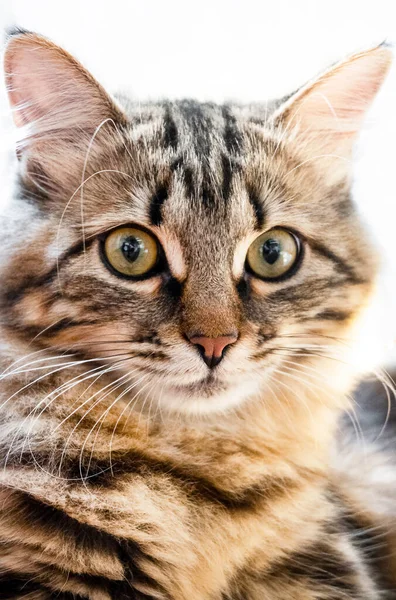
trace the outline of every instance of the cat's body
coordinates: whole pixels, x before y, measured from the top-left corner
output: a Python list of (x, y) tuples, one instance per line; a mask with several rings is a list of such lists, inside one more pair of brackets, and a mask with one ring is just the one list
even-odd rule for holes
[[(372, 506), (361, 504), (332, 464), (337, 425), (356, 379), (352, 362), (361, 316), (374, 287), (377, 259), (370, 243), (359, 243), (367, 234), (359, 223), (349, 196), (348, 155), (354, 134), (389, 65), (389, 51), (383, 47), (358, 56), (312, 85), (289, 99), (264, 107), (219, 106), (188, 101), (144, 105), (114, 104), (82, 68), (63, 52), (36, 35), (20, 33), (11, 39), (6, 56), (6, 72), (17, 125), (34, 127), (21, 145), (18, 194), (3, 220), (1, 378), (0, 598), (119, 600), (133, 599), (194, 600), (377, 600), (394, 597), (391, 580), (386, 582), (373, 553), (385, 534)], [(140, 237), (149, 266), (131, 275), (139, 254), (132, 242)], [(267, 231), (274, 232), (265, 250), (269, 259), (255, 253), (254, 242)], [(311, 88), (340, 118), (334, 131), (334, 115), (311, 103)], [(337, 91), (342, 84), (349, 89), (347, 110)], [(353, 75), (359, 75), (359, 95), (354, 105)], [(285, 264), (272, 275), (280, 247)], [(296, 114), (303, 119), (295, 129)], [(159, 255), (150, 263), (150, 251)]]
[[(3, 569), (1, 590), (4, 598), (23, 597), (28, 591), (32, 598), (69, 597), (66, 592), (75, 593), (77, 598), (171, 598), (252, 600), (346, 598), (367, 600), (387, 597), (379, 590), (391, 589), (390, 582), (383, 582), (376, 558), (387, 551), (383, 531), (364, 514), (356, 513), (356, 507), (341, 495), (347, 491), (329, 479), (327, 459), (322, 443), (329, 433), (318, 425), (315, 438), (305, 434), (303, 447), (293, 436), (293, 426), (309, 432), (311, 416), (305, 412), (279, 431), (263, 411), (248, 411), (249, 420), (222, 418), (218, 426), (206, 424), (172, 430), (172, 424), (149, 425), (144, 418), (130, 417), (126, 426), (122, 417), (118, 427), (123, 434), (113, 437), (113, 427), (122, 409), (115, 410), (105, 427), (89, 432), (103, 412), (97, 408), (69, 438), (81, 414), (77, 414), (52, 442), (48, 431), (57, 425), (42, 420), (43, 431), (16, 439), (10, 434), (15, 450), (7, 459), (7, 470), (0, 475), (5, 486), (1, 494), (2, 515), (0, 533), (3, 545), (0, 563)], [(86, 385), (65, 396), (73, 407), (77, 395)], [(54, 381), (40, 388), (40, 395), (52, 392)], [(2, 463), (6, 460), (9, 443), (3, 450)], [(63, 453), (65, 440), (69, 440), (67, 452)], [(92, 394), (102, 388), (91, 387)]]

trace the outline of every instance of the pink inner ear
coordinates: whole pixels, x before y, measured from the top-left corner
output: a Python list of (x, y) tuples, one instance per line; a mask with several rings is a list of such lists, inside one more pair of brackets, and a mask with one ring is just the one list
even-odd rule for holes
[(7, 87), (16, 125), (20, 127), (28, 125), (32, 127), (32, 134), (49, 135), (53, 132), (72, 127), (80, 127), (93, 129), (106, 117), (120, 118), (121, 114), (101, 87), (80, 64), (64, 51), (36, 34), (22, 34), (10, 39), (5, 54), (5, 67)]
[(285, 123), (289, 130), (296, 132), (296, 136), (298, 141), (316, 151), (329, 152), (337, 152), (346, 155), (350, 153), (353, 140), (360, 128), (365, 115), (381, 85), (389, 69), (393, 55), (388, 47), (381, 46), (355, 56), (337, 66), (299, 92), (282, 107), (275, 117)]

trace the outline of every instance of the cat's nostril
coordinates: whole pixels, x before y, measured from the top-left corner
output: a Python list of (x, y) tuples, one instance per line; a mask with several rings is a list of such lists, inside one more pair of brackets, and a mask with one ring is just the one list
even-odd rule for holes
[(189, 337), (189, 341), (193, 344), (199, 347), (203, 359), (209, 368), (213, 368), (219, 364), (223, 358), (226, 347), (236, 342), (238, 336), (234, 334), (221, 336), (215, 338), (203, 336), (195, 336)]

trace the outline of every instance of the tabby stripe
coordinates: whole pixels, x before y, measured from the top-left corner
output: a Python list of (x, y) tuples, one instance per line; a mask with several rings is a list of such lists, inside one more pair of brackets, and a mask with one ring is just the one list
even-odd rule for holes
[(322, 356), (320, 349), (319, 350), (301, 347), (300, 348), (292, 347), (282, 347), (280, 348), (276, 347), (274, 348), (268, 348), (262, 351), (255, 354), (251, 357), (255, 360), (259, 360), (266, 357), (271, 354), (281, 353), (279, 355), (284, 357), (290, 355), (295, 358), (299, 356), (307, 356), (307, 354), (312, 357), (317, 356)]
[[(128, 592), (130, 597), (134, 592), (132, 584), (117, 580), (109, 580), (108, 578), (95, 575), (81, 574), (72, 569), (68, 570), (67, 579), (69, 591), (63, 591), (62, 588), (64, 584), (60, 584), (60, 588), (54, 590), (55, 585), (51, 581), (52, 579), (65, 578), (66, 576), (64, 572), (59, 570), (55, 564), (50, 565), (47, 563), (44, 565), (37, 565), (33, 573), (31, 568), (25, 573), (20, 570), (18, 572), (8, 571), (0, 575), (0, 599), (3, 599), (2, 593), (4, 589), (4, 583), (1, 577), (5, 577), (5, 589), (15, 589), (14, 594), (18, 592), (17, 598), (24, 598), (23, 592), (35, 592), (48, 593), (48, 598), (61, 598), (65, 600), (82, 600), (88, 599), (89, 595), (76, 592), (73, 588), (81, 588), (81, 584), (89, 588), (91, 592), (107, 592), (112, 599), (118, 598), (117, 594), (123, 589), (124, 593)], [(36, 548), (32, 548), (32, 553), (36, 552), (39, 558), (39, 552)], [(32, 579), (37, 582), (30, 587)], [(12, 556), (12, 547), (10, 550), (10, 556)], [(7, 600), (11, 596), (6, 596)]]
[[(81, 522), (71, 517), (61, 510), (50, 505), (45, 504), (23, 492), (13, 491), (12, 494), (15, 498), (15, 513), (8, 516), (23, 528), (24, 522), (31, 524), (45, 532), (53, 539), (58, 536), (63, 545), (74, 547), (77, 541), (79, 546), (89, 552), (93, 549), (103, 552), (103, 556), (116, 556), (124, 568), (124, 580), (109, 579), (104, 576), (77, 573), (71, 566), (70, 574), (80, 579), (82, 583), (108, 591), (113, 600), (117, 600), (122, 598), (129, 599), (142, 600), (149, 597), (135, 590), (133, 586), (137, 583), (149, 585), (154, 589), (161, 592), (166, 596), (162, 586), (142, 571), (138, 565), (143, 561), (154, 563), (155, 559), (141, 550), (138, 543), (132, 540), (117, 537), (107, 533), (100, 529)], [(33, 582), (31, 573), (25, 575), (19, 572), (14, 574), (10, 572), (0, 575), (0, 599), (5, 585), (9, 585), (10, 591), (15, 592), (26, 591), (43, 591), (46, 583)], [(56, 592), (56, 597), (78, 600), (81, 596), (66, 592), (64, 597)], [(50, 578), (51, 572), (48, 564), (46, 568)], [(54, 573), (57, 569), (57, 565), (53, 564)], [(29, 543), (24, 546), (30, 547)]]
[[(209, 207), (213, 205), (216, 194), (213, 188), (212, 174), (207, 165), (207, 160), (211, 153), (211, 145), (212, 141), (211, 136), (213, 125), (210, 117), (206, 115), (202, 107), (198, 102), (190, 100), (180, 102), (179, 109), (184, 120), (191, 131), (191, 137), (195, 152), (198, 158), (202, 159), (201, 163), (202, 177), (200, 197), (204, 206)], [(191, 197), (197, 196), (193, 189), (192, 182), (192, 172), (184, 168), (184, 179), (188, 195)]]
[(73, 327), (79, 327), (81, 326), (102, 324), (102, 320), (90, 320), (74, 321), (74, 320), (66, 318), (43, 330), (43, 326), (27, 326), (17, 321), (10, 319), (9, 322), (3, 322), (4, 329), (8, 329), (12, 332), (18, 332), (22, 334), (25, 339), (29, 339), (33, 341), (37, 338), (41, 338), (36, 341), (39, 341), (51, 337), (63, 331)]
[(277, 336), (277, 332), (273, 331), (259, 331), (257, 335), (258, 341), (261, 345), (273, 339)]
[(184, 160), (182, 156), (179, 156), (179, 157), (172, 161), (171, 166), (170, 164), (170, 169), (173, 173), (180, 170), (183, 166), (184, 164)]
[(195, 197), (196, 193), (196, 188), (194, 182), (193, 172), (192, 168), (186, 166), (184, 169), (183, 174), (183, 178), (184, 186), (185, 186), (188, 197), (192, 198)]
[[(30, 594), (42, 592), (43, 590), (40, 585), (31, 581), (31, 576), (26, 576), (26, 579), (19, 573), (0, 573), (0, 600), (19, 600)], [(48, 600), (50, 600), (50, 596), (48, 594)]]
[[(255, 484), (242, 490), (225, 490), (218, 487), (212, 482), (203, 477), (165, 460), (160, 460), (147, 456), (143, 456), (137, 451), (119, 454), (113, 451), (111, 455), (111, 463), (101, 458), (96, 459), (90, 455), (63, 458), (62, 467), (62, 476), (70, 482), (80, 483), (83, 479), (86, 485), (116, 487), (118, 482), (124, 475), (139, 474), (147, 474), (147, 468), (157, 475), (162, 475), (174, 480), (177, 484), (182, 486), (188, 495), (196, 495), (210, 502), (221, 505), (228, 510), (250, 510), (288, 492), (295, 486), (295, 481), (274, 477), (264, 477)], [(34, 458), (29, 450), (7, 458), (7, 464), (16, 468), (37, 468), (37, 463), (47, 470), (54, 464), (54, 455), (52, 451), (48, 453), (43, 450), (34, 452)]]
[[(79, 321), (65, 318), (45, 329), (44, 333), (41, 328), (29, 328), (32, 329), (38, 329), (43, 333), (40, 337), (52, 336), (65, 330), (74, 327), (79, 327), (89, 325), (96, 325), (102, 321), (97, 319), (93, 320), (87, 320), (89, 319)], [(26, 331), (27, 327), (23, 326), (23, 330)]]
[(213, 127), (211, 118), (206, 115), (205, 114), (200, 103), (192, 100), (183, 100), (179, 105), (180, 112), (187, 125), (191, 130), (192, 136), (191, 136), (195, 151), (197, 155), (206, 159), (207, 159), (211, 151), (211, 134)]
[(161, 351), (155, 350), (157, 351), (149, 350), (145, 351), (141, 350), (139, 351), (131, 350), (129, 353), (132, 359), (133, 358), (146, 358), (151, 360), (160, 361), (166, 360), (168, 357)]
[[(301, 580), (310, 582), (314, 590), (330, 592), (332, 590), (339, 592), (351, 599), (362, 600), (355, 581), (356, 575), (356, 569), (353, 563), (350, 563), (347, 558), (329, 544), (321, 541), (319, 541), (303, 552), (294, 552), (273, 567), (269, 574), (270, 576), (291, 581)], [(338, 594), (335, 598), (341, 598)], [(326, 596), (326, 598), (331, 598), (331, 596)], [(265, 579), (269, 576), (266, 574)]]
[(237, 125), (236, 118), (232, 114), (229, 106), (225, 105), (222, 108), (222, 115), (225, 123), (224, 128), (223, 136), (225, 144), (227, 151), (231, 154), (237, 155), (241, 153), (243, 146), (243, 138), (242, 134)]
[(180, 158), (173, 162), (171, 166), (171, 170), (178, 173), (182, 179), (185, 188), (186, 194), (189, 198), (195, 197), (196, 193), (193, 175), (193, 171), (190, 166), (184, 165), (184, 159)]
[[(126, 585), (130, 591), (130, 589), (136, 580), (136, 572), (133, 566), (137, 564), (142, 558), (142, 553), (138, 547), (137, 547), (135, 542), (128, 540), (119, 540), (119, 550), (118, 555), (122, 565), (123, 565), (126, 579)], [(138, 580), (140, 584), (145, 584), (152, 587), (152, 588), (162, 592), (163, 596), (167, 597), (166, 591), (164, 589), (161, 584), (157, 583), (154, 579), (140, 570)], [(152, 563), (155, 562), (153, 558), (146, 555), (144, 560), (148, 560)], [(140, 592), (141, 596), (139, 596), (142, 600), (149, 597)], [(120, 588), (120, 585), (117, 581), (117, 592)]]
[(332, 261), (336, 265), (338, 272), (342, 273), (346, 277), (349, 282), (357, 284), (365, 283), (366, 282), (356, 275), (351, 265), (350, 265), (342, 258), (336, 254), (331, 250), (321, 243), (313, 240), (309, 240), (310, 245), (312, 249), (326, 258)]
[(172, 116), (170, 105), (167, 105), (164, 115), (164, 137), (163, 142), (165, 147), (169, 147), (176, 151), (178, 144), (178, 131), (174, 120)]
[[(365, 521), (364, 515), (358, 515), (351, 513), (350, 508), (346, 502), (335, 490), (330, 490), (329, 498), (332, 503), (337, 505), (340, 510), (340, 518), (333, 523), (331, 528), (331, 532), (336, 534), (348, 532), (352, 546), (361, 554), (362, 560), (365, 559), (365, 567), (371, 571), (371, 577), (377, 581), (383, 589), (389, 589), (390, 584), (384, 571), (384, 563), (386, 566), (386, 558), (384, 554), (385, 541), (387, 533), (386, 527), (383, 528), (373, 527), (370, 521)], [(382, 535), (384, 536), (384, 544), (378, 542)], [(381, 421), (379, 428), (384, 424)]]
[(168, 189), (164, 186), (160, 186), (154, 195), (151, 200), (149, 211), (150, 218), (151, 224), (157, 226), (161, 225), (162, 221), (162, 207), (164, 203), (168, 198)]
[(305, 319), (306, 320), (327, 320), (344, 321), (350, 319), (353, 312), (349, 311), (344, 311), (332, 309), (327, 309), (316, 314), (314, 317)]
[(138, 343), (148, 343), (156, 345), (161, 345), (162, 343), (157, 331), (153, 331), (151, 332), (147, 332), (139, 336), (135, 337), (134, 336), (133, 342)]
[(304, 283), (297, 284), (288, 286), (288, 287), (271, 292), (267, 297), (267, 304), (282, 302), (285, 303), (294, 303), (298, 301), (303, 301), (308, 309), (310, 302), (313, 306), (316, 304), (314, 294), (320, 294), (330, 289), (333, 289), (337, 287), (343, 287), (345, 284), (345, 280), (341, 279), (341, 280), (333, 278), (329, 279), (323, 278), (314, 278), (316, 279), (311, 279)]
[[(185, 190), (186, 196), (194, 200), (199, 194), (202, 201), (205, 206), (212, 206), (214, 201), (215, 195), (213, 188), (213, 184), (210, 171), (202, 164), (202, 178), (201, 191), (198, 190), (198, 186), (194, 180), (194, 171), (189, 165), (185, 165), (183, 159), (179, 156), (171, 165), (171, 171), (178, 173), (182, 180)], [(231, 182), (231, 166), (229, 165), (224, 166), (224, 161), (223, 163), (224, 170), (223, 181), (223, 194), (227, 199)]]
[[(90, 596), (73, 591), (54, 590), (49, 584), (52, 576), (56, 576), (59, 572), (55, 565), (51, 567), (47, 564), (45, 570), (38, 572), (36, 576), (30, 572), (25, 574), (21, 572), (6, 571), (0, 574), (0, 600), (21, 600), (26, 596), (34, 598), (28, 594), (44, 594), (44, 598), (62, 600), (87, 600)], [(131, 566), (131, 562), (128, 562), (125, 580), (111, 580), (107, 578), (94, 575), (80, 574), (72, 570), (68, 571), (68, 582), (79, 588), (82, 584), (90, 589), (91, 593), (100, 590), (108, 593), (112, 600), (152, 600), (152, 596), (138, 591), (134, 588), (134, 583), (149, 585), (155, 590), (161, 593), (165, 599), (167, 595), (163, 587), (148, 576), (144, 575), (137, 577), (137, 573)], [(48, 585), (45, 580), (41, 583), (32, 583), (32, 579), (43, 579), (43, 575), (47, 575), (44, 579), (48, 579)], [(81, 536), (85, 525), (81, 524)], [(132, 561), (132, 556), (128, 557)]]
[(60, 267), (72, 257), (82, 252), (93, 244), (96, 239), (95, 237), (82, 241), (78, 241), (62, 254), (58, 259), (56, 264), (48, 271), (43, 275), (36, 278), (27, 278), (22, 285), (9, 291), (6, 296), (7, 302), (12, 303), (16, 302), (21, 299), (21, 298), (27, 290), (35, 289), (53, 281), (57, 276)]
[[(348, 195), (343, 199), (341, 200), (337, 203), (336, 208), (338, 214), (342, 219), (346, 219), (350, 217), (354, 214), (354, 207), (351, 199)], [(333, 198), (338, 196), (334, 195)]]
[(222, 162), (223, 180), (223, 185), (222, 190), (223, 198), (226, 202), (229, 198), (231, 189), (233, 173), (233, 166), (229, 157), (223, 154), (221, 158)]
[(275, 353), (275, 350), (277, 349), (269, 348), (253, 355), (252, 358), (255, 360), (259, 360), (266, 357), (271, 354)]
[[(384, 546), (378, 543), (378, 539), (381, 531), (378, 527), (373, 530), (371, 523), (366, 524), (359, 522), (357, 516), (349, 514), (343, 516), (342, 523), (344, 527), (351, 535), (351, 541), (353, 545), (369, 558), (371, 563), (375, 563), (377, 566), (380, 565), (384, 558), (383, 554)], [(387, 534), (385, 527), (383, 530), (384, 537)]]
[(203, 179), (201, 191), (201, 199), (205, 207), (209, 207), (213, 206), (215, 199), (215, 193), (212, 187), (212, 183), (209, 170), (204, 169), (203, 172)]

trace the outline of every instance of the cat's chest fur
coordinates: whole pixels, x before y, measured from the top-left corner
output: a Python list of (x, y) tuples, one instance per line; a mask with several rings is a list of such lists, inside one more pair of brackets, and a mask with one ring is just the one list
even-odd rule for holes
[[(10, 427), (9, 447), (15, 444), (15, 451), (7, 454), (7, 467), (0, 473), (1, 499), (0, 537), (8, 547), (9, 559), (0, 558), (0, 564), (30, 564), (29, 575), (42, 584), (92, 600), (159, 598), (165, 600), (250, 600), (298, 598), (306, 600), (331, 591), (331, 598), (344, 598), (346, 590), (353, 591), (353, 598), (376, 600), (379, 596), (366, 571), (367, 567), (346, 526), (344, 507), (333, 491), (325, 471), (326, 453), (317, 438), (312, 440), (312, 457), (308, 460), (305, 453), (285, 433), (283, 453), (280, 437), (272, 444), (264, 436), (267, 426), (261, 410), (243, 426), (242, 421), (232, 436), (228, 425), (180, 426), (171, 433), (165, 423), (150, 425), (134, 414), (119, 418), (123, 408), (116, 406), (112, 418), (124, 435), (114, 439), (112, 426), (105, 426), (97, 437), (89, 438), (90, 423), (74, 424), (66, 431), (50, 433), (44, 414), (27, 446), (16, 441), (22, 420)], [(64, 444), (74, 430), (74, 444)], [(111, 440), (114, 444), (110, 455), (106, 449)], [(301, 410), (300, 419), (308, 418)]]
[[(278, 498), (274, 497), (274, 490), (262, 490), (261, 498), (230, 503), (207, 497), (208, 491), (196, 491), (193, 477), (187, 483), (188, 491), (168, 478), (146, 471), (143, 478), (135, 473), (98, 490), (87, 482), (86, 487), (66, 485), (60, 499), (59, 490), (49, 479), (43, 483), (43, 497), (38, 500), (16, 491), (1, 490), (2, 513), (0, 533), (9, 551), (9, 560), (15, 567), (29, 565), (28, 571), (39, 589), (63, 590), (85, 599), (111, 600), (122, 598), (177, 600), (242, 599), (248, 600), (300, 598), (304, 600), (323, 597), (343, 599), (348, 591), (351, 598), (376, 600), (380, 595), (369, 575), (363, 556), (353, 543), (344, 521), (344, 512), (321, 483), (315, 491), (312, 485), (292, 488), (284, 494), (277, 490)], [(20, 584), (31, 588), (23, 576)], [(47, 503), (52, 501), (59, 503), (57, 509)], [(36, 473), (34, 488), (38, 490)]]

